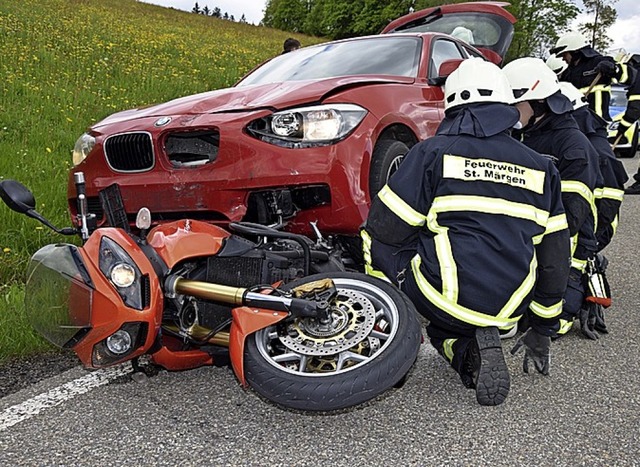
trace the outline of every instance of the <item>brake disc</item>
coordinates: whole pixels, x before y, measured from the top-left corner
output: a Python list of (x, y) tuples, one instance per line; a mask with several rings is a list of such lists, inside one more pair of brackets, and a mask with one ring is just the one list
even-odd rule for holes
[(365, 295), (353, 290), (340, 290), (337, 296), (332, 302), (330, 310), (331, 321), (326, 325), (313, 318), (300, 318), (290, 323), (286, 329), (286, 335), (279, 337), (282, 344), (292, 351), (301, 354), (311, 356), (323, 356), (336, 354), (356, 346), (369, 336), (375, 324), (376, 314), (373, 304)]

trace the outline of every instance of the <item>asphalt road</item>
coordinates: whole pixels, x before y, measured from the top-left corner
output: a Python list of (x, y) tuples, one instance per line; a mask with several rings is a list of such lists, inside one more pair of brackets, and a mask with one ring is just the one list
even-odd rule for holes
[[(363, 406), (331, 415), (293, 413), (273, 406), (239, 386), (228, 368), (203, 368), (187, 372), (163, 373), (140, 384), (123, 377), (58, 404), (36, 400), (49, 407), (35, 412), (26, 401), (48, 391), (49, 396), (71, 391), (64, 383), (90, 374), (78, 367), (0, 399), (0, 465), (66, 466), (177, 465), (291, 465), (308, 466), (401, 465), (502, 466), (563, 465), (614, 466), (640, 465), (640, 443), (637, 436), (640, 425), (640, 345), (638, 337), (640, 303), (637, 230), (640, 225), (640, 196), (626, 197), (617, 236), (605, 252), (610, 261), (608, 275), (613, 289), (614, 305), (606, 312), (611, 333), (594, 342), (584, 339), (577, 330), (553, 343), (551, 376), (526, 375), (521, 370), (522, 356), (506, 355), (512, 378), (510, 397), (501, 407), (481, 407), (476, 403), (473, 391), (464, 389), (457, 376), (426, 343), (405, 387), (392, 391)], [(623, 161), (631, 174), (637, 169), (638, 157)], [(507, 340), (504, 347), (510, 349), (514, 340)]]

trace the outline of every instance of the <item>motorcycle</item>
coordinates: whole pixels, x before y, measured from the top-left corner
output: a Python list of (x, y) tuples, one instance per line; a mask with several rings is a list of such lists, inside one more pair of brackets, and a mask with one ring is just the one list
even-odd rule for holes
[(356, 272), (347, 271), (336, 248), (332, 248), (320, 235), (315, 243), (307, 237), (256, 224), (234, 223), (226, 229), (196, 220), (186, 219), (152, 226), (151, 214), (145, 207), (137, 213), (135, 234), (131, 230), (116, 184), (99, 193), (109, 225), (98, 227), (87, 209), (83, 173), (75, 175), (78, 212), (73, 227), (58, 229), (35, 210), (36, 201), (29, 189), (15, 180), (0, 181), (0, 198), (13, 210), (31, 217), (63, 235), (81, 235), (82, 247), (68, 243), (48, 244), (36, 252), (29, 262), (25, 295), (26, 314), (33, 327), (54, 345), (73, 350), (86, 368), (104, 368), (131, 360), (134, 371), (151, 373), (153, 369), (184, 370), (207, 365), (231, 365), (239, 382), (280, 407), (309, 411), (332, 411), (360, 404), (402, 384), (417, 357), (422, 337), (416, 310), (407, 297), (390, 283)]

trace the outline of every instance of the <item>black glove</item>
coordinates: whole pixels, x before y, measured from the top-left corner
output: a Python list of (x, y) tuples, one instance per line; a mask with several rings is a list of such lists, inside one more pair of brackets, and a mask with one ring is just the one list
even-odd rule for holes
[(595, 68), (596, 71), (601, 73), (607, 77), (611, 77), (615, 76), (616, 72), (616, 66), (614, 62), (607, 60), (603, 60), (598, 62)]
[(533, 361), (536, 370), (543, 375), (549, 375), (550, 357), (550, 350), (551, 338), (540, 334), (531, 327), (517, 340), (510, 352), (514, 356), (523, 345), (525, 348), (525, 354), (523, 364), (523, 371), (529, 374), (529, 358)]
[(588, 338), (594, 340), (599, 339), (599, 335), (595, 332), (596, 314), (597, 305), (595, 303), (585, 302), (581, 308), (578, 316), (580, 321), (581, 330), (583, 334)]
[(592, 304), (596, 307), (595, 316), (595, 320), (594, 329), (600, 333), (604, 334), (608, 334), (608, 330), (605, 323), (604, 314), (604, 306), (597, 304)]

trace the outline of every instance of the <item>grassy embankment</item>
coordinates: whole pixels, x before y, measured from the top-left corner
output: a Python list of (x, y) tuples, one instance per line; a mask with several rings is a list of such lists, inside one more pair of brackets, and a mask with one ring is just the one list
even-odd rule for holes
[[(59, 226), (67, 226), (69, 222), (65, 202), (67, 174), (71, 164), (71, 151), (76, 140), (89, 125), (116, 111), (164, 101), (181, 96), (229, 86), (256, 65), (281, 52), (283, 42), (290, 33), (216, 19), (128, 0), (22, 0), (0, 2), (0, 116), (0, 179), (17, 179), (32, 189), (40, 212)], [(44, 244), (66, 240), (42, 227), (36, 221), (14, 213), (2, 204), (0, 208), (0, 362), (12, 357), (46, 350), (51, 347), (31, 329), (24, 316), (24, 273), (30, 255)], [(304, 46), (320, 40), (298, 36)]]

